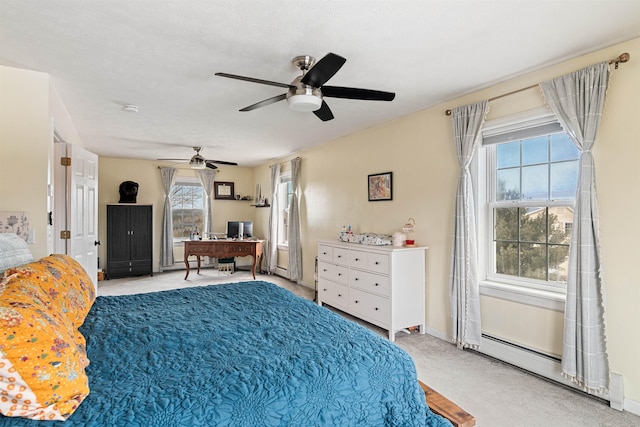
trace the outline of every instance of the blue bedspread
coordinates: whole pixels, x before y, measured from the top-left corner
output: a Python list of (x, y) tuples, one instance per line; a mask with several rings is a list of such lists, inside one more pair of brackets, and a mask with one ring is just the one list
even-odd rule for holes
[(404, 350), (366, 329), (268, 282), (253, 281), (116, 297), (98, 297), (81, 330), (87, 339), (88, 355), (91, 363), (87, 369), (92, 392), (66, 422), (41, 422), (0, 417), (0, 426), (129, 426), (133, 427), (178, 426), (450, 426), (449, 422), (429, 411), (417, 380), (414, 363)]

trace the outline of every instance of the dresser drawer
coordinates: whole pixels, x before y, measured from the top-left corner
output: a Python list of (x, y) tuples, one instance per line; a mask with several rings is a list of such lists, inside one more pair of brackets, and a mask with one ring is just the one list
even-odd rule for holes
[(349, 276), (349, 285), (354, 288), (374, 293), (382, 296), (389, 297), (390, 295), (390, 280), (389, 276), (380, 275), (358, 270), (351, 270)]
[(324, 262), (318, 262), (318, 273), (319, 277), (324, 278), (340, 283), (344, 284), (348, 284), (349, 271), (347, 267), (328, 263)]
[(368, 253), (367, 261), (367, 265), (369, 270), (377, 273), (385, 274), (389, 274), (389, 255), (376, 253)]
[(348, 253), (349, 251), (347, 249), (335, 247), (334, 249), (333, 247), (333, 262), (337, 264), (346, 265), (344, 266), (348, 265)]
[(364, 318), (369, 319), (373, 322), (382, 327), (389, 327), (389, 299), (381, 296), (375, 295), (355, 289), (350, 289), (349, 300), (349, 310), (355, 314)]
[(333, 260), (333, 248), (330, 246), (319, 244), (318, 247), (318, 259), (319, 261), (323, 261), (332, 262)]
[(368, 269), (367, 259), (368, 253), (363, 251), (355, 250), (350, 250), (348, 256), (349, 262), (349, 266), (355, 268)]
[(330, 281), (326, 279), (320, 278), (318, 282), (318, 301), (345, 310), (348, 308), (348, 300), (349, 290), (347, 286)]

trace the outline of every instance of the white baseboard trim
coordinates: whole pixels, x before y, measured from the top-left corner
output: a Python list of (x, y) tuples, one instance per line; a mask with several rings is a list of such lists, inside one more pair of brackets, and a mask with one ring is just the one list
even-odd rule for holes
[(624, 411), (626, 411), (634, 414), (640, 416), (640, 403), (639, 401), (631, 400), (633, 399), (624, 398)]
[[(581, 391), (582, 389), (562, 375), (560, 361), (551, 357), (525, 349), (521, 347), (483, 336), (481, 345), (477, 352), (490, 356), (525, 370), (549, 379), (553, 381)], [(622, 389), (623, 379), (621, 375), (612, 373), (612, 388), (611, 393), (607, 392), (597, 396), (610, 402), (611, 407), (618, 410), (624, 410), (640, 416), (640, 403), (624, 397), (624, 390)], [(445, 333), (427, 326), (426, 333), (437, 338), (452, 342), (452, 338)]]

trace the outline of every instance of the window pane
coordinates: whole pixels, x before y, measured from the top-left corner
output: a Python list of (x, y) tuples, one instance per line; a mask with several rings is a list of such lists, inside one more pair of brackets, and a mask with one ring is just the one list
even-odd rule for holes
[(551, 161), (554, 162), (568, 160), (575, 160), (579, 159), (579, 152), (574, 143), (573, 143), (565, 132), (551, 135)]
[(541, 208), (522, 208), (523, 215), (521, 216), (520, 231), (520, 242), (547, 243), (547, 209), (543, 207)]
[(549, 223), (549, 243), (564, 244), (568, 244), (570, 243), (573, 218), (573, 211), (571, 208), (564, 206), (560, 206), (556, 207), (551, 207), (548, 209)]
[(518, 228), (519, 220), (518, 216), (519, 208), (498, 208), (494, 210), (495, 232), (495, 240), (505, 240), (518, 241)]
[(522, 169), (522, 200), (548, 200), (548, 164), (524, 167)]
[(517, 243), (501, 242), (496, 242), (496, 273), (501, 274), (519, 276), (519, 267), (518, 269), (519, 262), (518, 245)]
[(566, 282), (567, 280), (567, 274), (569, 250), (569, 245), (549, 245), (549, 281)]
[(496, 191), (496, 200), (500, 201), (505, 200), (518, 200), (520, 197), (520, 168), (515, 168), (512, 169), (497, 170)]
[(497, 160), (497, 165), (498, 169), (512, 167), (520, 165), (520, 141), (515, 141), (517, 142), (506, 143), (498, 145), (496, 150)]
[(521, 277), (525, 277), (533, 279), (543, 280), (547, 280), (547, 256), (546, 252), (547, 246), (545, 245), (523, 243), (520, 245), (521, 251)]
[(522, 141), (522, 164), (527, 165), (544, 163), (548, 163), (548, 136), (544, 136), (528, 139)]
[(554, 163), (550, 165), (551, 169), (551, 199), (555, 200), (562, 199), (573, 199), (575, 196), (577, 186), (578, 174), (578, 161), (570, 161), (568, 162)]

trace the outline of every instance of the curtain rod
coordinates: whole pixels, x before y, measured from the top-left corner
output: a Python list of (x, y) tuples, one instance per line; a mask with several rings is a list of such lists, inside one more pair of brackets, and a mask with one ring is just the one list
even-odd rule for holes
[[(283, 161), (281, 162), (277, 162), (273, 164), (269, 165), (269, 169), (270, 168), (277, 164), (286, 164), (287, 161)], [(296, 159), (302, 159), (300, 158), (302, 157), (298, 156), (294, 158)], [(289, 161), (295, 159), (293, 158), (292, 158), (290, 159), (289, 160)]]
[[(535, 84), (503, 94), (493, 97), (488, 99), (489, 102), (521, 92), (537, 87), (540, 84)], [(618, 65), (621, 63), (627, 63), (630, 59), (630, 53), (623, 53), (616, 58), (609, 61), (609, 64), (615, 64), (615, 69), (618, 69)], [(445, 112), (446, 115), (449, 116), (452, 114), (452, 110), (448, 108)]]

